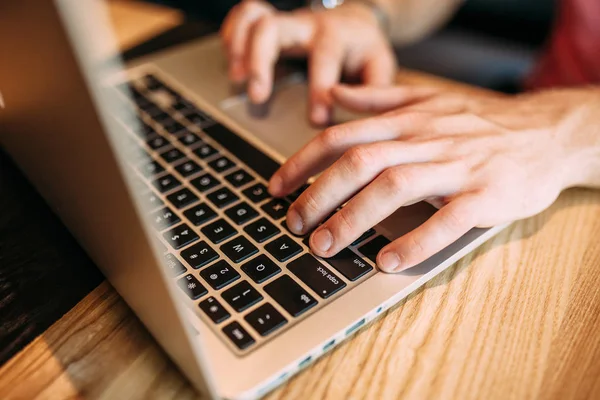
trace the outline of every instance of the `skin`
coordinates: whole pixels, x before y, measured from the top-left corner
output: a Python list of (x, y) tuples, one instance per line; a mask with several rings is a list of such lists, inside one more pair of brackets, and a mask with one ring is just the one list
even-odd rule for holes
[(447, 246), (474, 227), (490, 227), (535, 215), (550, 206), (562, 191), (573, 186), (600, 187), (600, 88), (551, 91), (512, 97), (466, 95), (419, 87), (397, 87), (385, 88), (336, 86), (333, 91), (334, 99), (345, 107), (362, 112), (374, 112), (380, 115), (326, 129), (286, 162), (271, 179), (269, 189), (273, 196), (283, 196), (292, 192), (313, 175), (322, 173), (290, 208), (287, 217), (287, 225), (296, 235), (309, 233), (341, 204), (348, 204), (311, 234), (310, 247), (318, 256), (331, 257), (400, 207), (425, 199), (440, 208), (438, 212), (422, 225), (382, 249), (377, 258), (377, 265), (385, 272), (398, 272), (422, 262)]

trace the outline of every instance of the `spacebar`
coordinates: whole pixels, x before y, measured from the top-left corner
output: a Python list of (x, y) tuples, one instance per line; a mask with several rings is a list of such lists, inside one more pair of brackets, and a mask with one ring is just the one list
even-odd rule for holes
[(268, 181), (271, 177), (279, 168), (280, 164), (236, 134), (224, 126), (217, 123), (217, 124), (202, 129), (206, 134), (221, 145), (258, 174)]

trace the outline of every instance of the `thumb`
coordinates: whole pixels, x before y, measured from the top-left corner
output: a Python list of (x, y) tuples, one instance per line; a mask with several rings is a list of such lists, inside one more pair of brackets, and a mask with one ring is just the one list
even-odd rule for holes
[(430, 87), (412, 86), (401, 86), (385, 87), (363, 86), (336, 85), (332, 91), (332, 95), (335, 101), (340, 105), (352, 111), (364, 113), (382, 113), (423, 101), (438, 93), (438, 90)]

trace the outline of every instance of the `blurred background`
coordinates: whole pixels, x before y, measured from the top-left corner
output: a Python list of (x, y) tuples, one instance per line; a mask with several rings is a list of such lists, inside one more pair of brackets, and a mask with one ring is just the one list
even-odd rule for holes
[[(516, 92), (520, 90), (522, 80), (532, 66), (533, 61), (544, 44), (552, 26), (556, 4), (556, 0), (466, 0), (459, 12), (445, 28), (431, 37), (410, 47), (396, 49), (400, 65), (480, 86), (506, 92)], [(232, 6), (239, 2), (238, 0), (153, 0), (153, 2), (181, 9), (186, 13), (188, 21), (198, 24), (205, 24), (208, 30), (215, 30)], [(288, 9), (298, 5), (302, 0), (275, 0), (271, 2), (281, 9)]]

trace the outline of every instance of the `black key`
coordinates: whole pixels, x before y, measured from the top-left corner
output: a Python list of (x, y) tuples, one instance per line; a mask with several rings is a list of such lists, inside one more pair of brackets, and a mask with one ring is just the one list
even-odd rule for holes
[(154, 192), (150, 191), (142, 195), (143, 201), (147, 203), (146, 204), (148, 208), (155, 208), (164, 204), (164, 203)]
[(199, 273), (216, 291), (220, 289), (240, 278), (239, 273), (225, 261), (222, 260), (206, 268)]
[(164, 264), (166, 269), (168, 270), (175, 276), (181, 275), (183, 273), (187, 270), (179, 260), (172, 254), (165, 254), (164, 257)]
[(219, 219), (201, 229), (202, 233), (208, 237), (212, 242), (216, 244), (220, 243), (234, 235), (238, 232), (229, 224), (223, 219)]
[(222, 156), (208, 163), (209, 166), (214, 170), (219, 173), (221, 173), (225, 171), (234, 167), (235, 165), (230, 159), (224, 156)]
[(149, 147), (155, 150), (157, 150), (168, 145), (170, 145), (170, 142), (165, 138), (161, 136), (156, 136), (149, 139), (148, 139), (146, 143), (147, 143)]
[(282, 235), (282, 236), (269, 243), (264, 248), (280, 262), (284, 262), (288, 260), (302, 251), (302, 247), (287, 235)]
[(204, 240), (198, 243), (181, 252), (181, 255), (188, 264), (194, 269), (198, 269), (220, 257)]
[(287, 268), (303, 282), (322, 298), (326, 299), (345, 287), (346, 285), (342, 280), (316, 259), (311, 254), (305, 254), (288, 265)]
[(235, 187), (238, 188), (244, 185), (253, 181), (254, 177), (244, 170), (240, 169), (228, 175), (224, 178), (228, 181)]
[(195, 107), (190, 103), (186, 100), (180, 98), (177, 102), (172, 105), (172, 108), (176, 110), (181, 112), (184, 111), (190, 111), (195, 109)]
[(189, 219), (191, 223), (197, 226), (201, 225), (211, 220), (217, 216), (216, 212), (205, 203), (202, 203), (198, 205), (189, 209), (184, 212), (185, 217)]
[(363, 242), (372, 236), (376, 233), (375, 229), (372, 228), (370, 229), (362, 234), (362, 235), (351, 244), (353, 246), (355, 246)]
[(187, 146), (188, 146), (201, 142), (201, 140), (199, 136), (194, 133), (187, 131), (186, 133), (179, 137), (179, 141), (183, 144)]
[(244, 260), (258, 252), (258, 250), (248, 239), (243, 236), (239, 236), (234, 239), (224, 244), (220, 247), (221, 251), (235, 263), (238, 263)]
[(154, 186), (162, 193), (169, 191), (181, 185), (181, 184), (173, 175), (169, 174), (166, 175), (153, 181)]
[(196, 111), (197, 112), (187, 113), (186, 112), (185, 116), (190, 122), (197, 125), (201, 125), (201, 124), (210, 120), (207, 116), (201, 113)]
[(164, 87), (164, 84), (157, 78), (152, 75), (149, 74), (144, 76), (141, 80), (144, 83), (148, 90), (153, 91), (161, 89)]
[(264, 286), (265, 291), (292, 316), (297, 317), (316, 305), (317, 301), (287, 274)]
[(139, 171), (144, 175), (147, 177), (152, 177), (161, 173), (165, 171), (164, 167), (157, 162), (153, 161), (148, 163), (143, 163), (142, 165), (138, 166)]
[(244, 350), (256, 342), (245, 329), (237, 322), (233, 322), (223, 328), (223, 331), (236, 346), (241, 350)]
[(189, 299), (195, 300), (207, 294), (208, 292), (206, 288), (197, 280), (197, 278), (190, 274), (189, 274), (184, 277), (178, 280), (178, 284), (181, 289), (191, 298)]
[(215, 324), (219, 324), (230, 317), (229, 313), (215, 298), (211, 296), (205, 300), (200, 303), (199, 306), (204, 312)]
[(333, 257), (324, 260), (351, 281), (355, 281), (372, 270), (374, 269), (359, 256), (349, 249), (345, 248)]
[(286, 324), (287, 320), (270, 304), (266, 303), (245, 316), (244, 319), (262, 336), (266, 336)]
[(188, 177), (197, 173), (201, 171), (202, 169), (198, 164), (193, 161), (189, 160), (186, 160), (186, 161), (174, 167), (177, 172), (184, 177)]
[(163, 234), (163, 236), (175, 250), (185, 246), (190, 243), (194, 241), (199, 239), (198, 235), (188, 226), (186, 224), (182, 224), (178, 226)]
[(274, 199), (269, 202), (265, 204), (261, 207), (269, 216), (276, 220), (283, 218), (287, 212), (289, 207), (289, 203), (285, 200), (281, 199)]
[(195, 179), (190, 182), (195, 188), (202, 192), (207, 191), (214, 187), (219, 185), (220, 181), (218, 180), (210, 174), (207, 173)]
[(265, 218), (262, 218), (250, 224), (244, 228), (244, 231), (250, 235), (253, 239), (259, 243), (261, 243), (267, 240), (280, 233), (280, 230)]
[(222, 297), (238, 312), (242, 312), (263, 299), (263, 296), (246, 281), (242, 281), (231, 288), (223, 292)]
[(258, 203), (270, 197), (268, 193), (267, 188), (263, 184), (259, 183), (248, 188), (241, 192), (249, 199), (254, 203)]
[(166, 207), (162, 209), (155, 212), (151, 214), (152, 221), (154, 225), (158, 230), (162, 230), (175, 224), (181, 220), (170, 208)]
[(180, 209), (198, 201), (198, 197), (187, 188), (182, 189), (177, 191), (167, 196), (167, 198), (176, 208)]
[(376, 257), (380, 250), (391, 242), (391, 241), (381, 235), (376, 237), (372, 240), (358, 249), (358, 251), (368, 258), (373, 262), (376, 262)]
[(219, 208), (222, 208), (238, 200), (240, 198), (232, 192), (227, 188), (223, 187), (207, 195), (207, 198), (215, 205)]
[(178, 149), (174, 148), (167, 151), (160, 154), (160, 155), (163, 159), (169, 163), (172, 163), (185, 157), (185, 154)]
[(146, 111), (151, 117), (156, 122), (161, 125), (167, 125), (172, 124), (175, 122), (171, 116), (167, 113), (162, 110), (162, 109), (157, 108), (155, 109), (150, 109)]
[(290, 201), (293, 202), (297, 200), (300, 196), (310, 185), (306, 184), (302, 186), (301, 187), (291, 194), (287, 196)]
[(186, 129), (182, 124), (178, 122), (173, 119), (171, 119), (163, 121), (163, 128), (168, 132), (171, 134), (175, 135), (180, 133), (184, 131), (186, 131)]
[(199, 158), (204, 159), (205, 159), (212, 156), (213, 155), (217, 154), (218, 152), (215, 148), (208, 144), (203, 144), (197, 148), (193, 151)]
[(225, 211), (225, 213), (235, 224), (242, 225), (258, 216), (258, 212), (245, 202), (242, 202), (237, 205), (230, 208)]
[(269, 279), (282, 271), (278, 266), (265, 255), (262, 254), (257, 257), (251, 260), (244, 264), (241, 268), (251, 279), (257, 283), (261, 283)]

